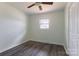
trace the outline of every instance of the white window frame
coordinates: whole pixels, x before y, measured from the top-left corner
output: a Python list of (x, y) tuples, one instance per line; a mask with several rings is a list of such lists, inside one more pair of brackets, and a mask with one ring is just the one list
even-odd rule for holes
[(39, 23), (40, 25), (40, 29), (49, 29), (49, 19), (40, 19)]

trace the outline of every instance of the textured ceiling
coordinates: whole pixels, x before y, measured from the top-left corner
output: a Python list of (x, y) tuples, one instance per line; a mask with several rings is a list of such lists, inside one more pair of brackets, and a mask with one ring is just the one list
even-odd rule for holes
[(41, 5), (43, 9), (41, 12), (38, 7), (39, 6), (34, 6), (31, 8), (27, 8), (27, 6), (28, 6), (34, 3), (35, 2), (8, 2), (10, 3), (6, 3), (21, 10), (29, 14), (42, 13), (53, 11), (57, 10), (64, 9), (64, 7), (65, 7), (67, 3), (65, 2), (54, 2), (53, 5)]

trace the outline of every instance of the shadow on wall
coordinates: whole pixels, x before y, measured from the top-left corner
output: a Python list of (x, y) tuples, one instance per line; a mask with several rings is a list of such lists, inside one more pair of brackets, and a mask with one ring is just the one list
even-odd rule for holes
[(0, 52), (2, 52), (17, 45), (22, 43), (26, 40), (23, 40), (24, 35), (25, 35), (27, 30), (26, 29), (26, 22), (25, 24), (26, 20), (27, 20), (25, 15), (20, 11), (15, 8), (12, 7), (4, 3), (0, 3)]

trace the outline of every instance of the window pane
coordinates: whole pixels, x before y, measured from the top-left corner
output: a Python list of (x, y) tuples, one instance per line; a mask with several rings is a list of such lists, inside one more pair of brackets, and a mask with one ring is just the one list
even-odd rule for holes
[(40, 22), (40, 28), (43, 29), (49, 29), (49, 20), (47, 19), (41, 19)]
[(49, 26), (45, 24), (46, 25), (40, 25), (40, 28), (46, 29), (50, 27)]
[(49, 23), (49, 20), (47, 19), (44, 19), (40, 20), (40, 23)]

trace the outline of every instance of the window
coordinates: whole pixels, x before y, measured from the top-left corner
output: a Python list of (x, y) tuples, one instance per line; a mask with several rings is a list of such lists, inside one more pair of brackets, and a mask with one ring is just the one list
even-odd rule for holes
[(49, 29), (49, 20), (47, 19), (41, 19), (40, 22), (40, 29)]

